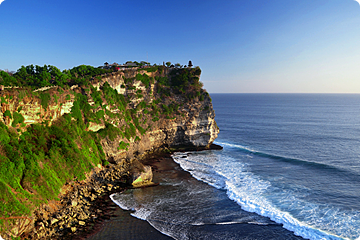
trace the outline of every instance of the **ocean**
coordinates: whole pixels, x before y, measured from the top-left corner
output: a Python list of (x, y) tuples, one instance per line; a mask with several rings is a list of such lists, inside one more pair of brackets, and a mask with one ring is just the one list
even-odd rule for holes
[[(176, 163), (173, 169), (163, 170), (157, 177), (156, 181), (160, 182), (160, 186), (146, 189), (135, 189), (110, 196), (121, 208), (132, 211), (133, 216), (147, 221), (159, 231), (175, 239), (360, 239), (360, 95), (346, 94), (211, 94), (213, 105), (216, 115), (216, 121), (220, 129), (220, 134), (214, 143), (223, 146), (223, 150), (214, 150), (198, 152), (174, 153), (173, 158)], [(183, 169), (193, 177), (174, 176), (176, 168)]]

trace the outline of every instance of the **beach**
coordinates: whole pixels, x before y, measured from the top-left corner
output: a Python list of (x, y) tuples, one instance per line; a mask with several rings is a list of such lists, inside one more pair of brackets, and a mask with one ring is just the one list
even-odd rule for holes
[[(89, 239), (89, 240), (102, 239), (172, 239), (158, 231), (148, 223), (151, 222), (154, 226), (172, 236), (176, 239), (235, 239), (237, 236), (245, 239), (303, 239), (296, 236), (291, 232), (285, 229), (281, 225), (266, 219), (266, 223), (260, 224), (250, 224), (245, 221), (234, 223), (215, 224), (217, 223), (193, 225), (185, 223), (178, 224), (179, 228), (172, 226), (167, 229), (165, 225), (168, 225), (172, 221), (176, 221), (175, 217), (171, 220), (164, 218), (160, 221), (158, 219), (153, 219), (148, 222), (129, 215), (134, 211), (125, 211), (119, 207), (106, 196), (102, 201), (103, 215), (102, 220), (97, 222), (92, 228), (77, 234), (73, 239)], [(195, 188), (199, 187), (202, 189), (213, 188), (206, 184), (195, 179), (189, 173), (182, 170), (177, 163), (175, 163), (169, 154), (153, 155), (144, 161), (144, 165), (151, 165), (154, 173), (154, 182), (162, 181), (159, 186), (152, 187), (141, 189), (136, 193), (136, 197), (144, 206), (148, 196), (148, 202), (154, 201), (154, 196), (162, 187), (169, 188), (165, 182), (164, 177), (180, 182), (188, 182)], [(242, 214), (249, 215), (239, 207), (234, 201), (227, 199), (222, 204), (221, 208), (229, 206), (231, 209), (236, 208)], [(175, 210), (171, 213), (164, 213), (171, 217), (178, 210)], [(193, 206), (189, 206), (187, 212), (191, 211)], [(159, 224), (161, 221), (168, 222), (164, 225)], [(157, 214), (163, 214), (160, 210)], [(185, 215), (181, 214), (180, 218)]]

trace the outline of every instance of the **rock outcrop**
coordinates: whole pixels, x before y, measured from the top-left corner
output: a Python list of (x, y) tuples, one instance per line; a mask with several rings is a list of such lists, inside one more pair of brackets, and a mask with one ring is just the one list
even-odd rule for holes
[[(85, 220), (92, 217), (90, 203), (106, 190), (116, 189), (134, 181), (134, 185), (141, 184), (141, 180), (151, 182), (151, 170), (146, 167), (141, 170), (142, 174), (138, 174), (141, 167), (134, 167), (136, 159), (160, 148), (208, 148), (216, 138), (219, 131), (214, 119), (215, 115), (209, 94), (203, 89), (199, 81), (200, 69), (180, 69), (158, 68), (153, 71), (149, 71), (138, 69), (127, 70), (97, 77), (87, 85), (64, 88), (56, 87), (38, 91), (32, 91), (28, 89), (8, 89), (1, 92), (0, 120), (12, 131), (17, 132), (21, 135), (31, 129), (34, 124), (39, 124), (48, 128), (53, 125), (59, 125), (66, 120), (76, 122), (81, 130), (83, 125), (86, 131), (94, 132), (101, 146), (97, 147), (99, 157), (102, 153), (105, 159), (102, 164), (90, 162), (93, 168), (84, 181), (70, 181), (60, 189), (59, 199), (52, 204), (53, 199), (43, 199), (48, 203), (32, 210), (30, 227), (25, 232), (32, 228), (30, 236), (49, 238), (53, 233), (67, 229), (71, 231), (76, 231), (76, 226), (85, 224)], [(45, 155), (50, 151), (57, 136), (48, 134)], [(22, 188), (32, 194), (36, 194), (32, 187), (20, 182)], [(83, 150), (82, 137), (74, 140), (79, 150)], [(87, 155), (94, 154), (95, 147), (85, 151)], [(46, 158), (39, 163), (40, 169), (48, 162)], [(6, 213), (9, 217), (15, 213)], [(20, 200), (25, 205), (27, 200)], [(136, 171), (136, 178), (132, 179)], [(47, 166), (52, 166), (50, 161)], [(0, 156), (2, 150), (0, 145)]]

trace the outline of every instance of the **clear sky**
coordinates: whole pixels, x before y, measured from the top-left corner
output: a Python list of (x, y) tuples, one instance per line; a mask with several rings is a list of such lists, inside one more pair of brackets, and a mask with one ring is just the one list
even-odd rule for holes
[(48, 64), (56, 66), (62, 70), (83, 64), (95, 66), (99, 66), (106, 62), (147, 61), (159, 64), (168, 61), (174, 63), (187, 64), (190, 59), (195, 66), (200, 66), (202, 70), (201, 80), (210, 93), (231, 92), (312, 93), (360, 93), (360, 4), (353, 0), (209, 0), (173, 1), (73, 0), (52, 1), (46, 0), (0, 0), (0, 69), (16, 70), (23, 65), (41, 65)]

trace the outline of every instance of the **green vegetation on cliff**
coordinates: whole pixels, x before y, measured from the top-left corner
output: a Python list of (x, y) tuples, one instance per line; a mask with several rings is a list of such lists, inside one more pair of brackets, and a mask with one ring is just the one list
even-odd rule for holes
[[(83, 65), (62, 72), (55, 67), (46, 65), (42, 67), (30, 65), (26, 67), (22, 66), (12, 77), (7, 73), (0, 71), (0, 85), (11, 86), (19, 86), (24, 88), (8, 90), (0, 92), (3, 120), (0, 121), (0, 201), (4, 203), (0, 205), (0, 216), (7, 217), (29, 215), (35, 208), (41, 204), (57, 198), (63, 185), (73, 180), (83, 180), (88, 172), (96, 166), (108, 164), (102, 145), (102, 140), (117, 141), (117, 151), (127, 151), (130, 143), (141, 141), (143, 135), (158, 121), (162, 119), (171, 119), (181, 115), (179, 108), (185, 103), (177, 100), (176, 95), (182, 95), (182, 99), (190, 101), (196, 98), (201, 101), (206, 95), (199, 80), (200, 68), (171, 69), (166, 76), (164, 66), (148, 68), (145, 72), (156, 73), (156, 77), (151, 77), (146, 74), (137, 73), (134, 78), (124, 78), (124, 82), (121, 87), (127, 91), (126, 95), (120, 94), (106, 82), (101, 85), (99, 91), (93, 86), (94, 82), (102, 80), (100, 75), (112, 71)], [(61, 106), (68, 101), (73, 101), (70, 113), (64, 114), (56, 119), (44, 118), (42, 122), (31, 124), (25, 124), (24, 111), (21, 106), (13, 111), (6, 109), (13, 102), (33, 102), (37, 99), (44, 110), (36, 114), (44, 117), (50, 106)], [(58, 86), (56, 90), (50, 91), (32, 92), (32, 89), (45, 86)], [(93, 132), (88, 129), (95, 125), (101, 127)], [(68, 85), (75, 84), (80, 86), (71, 90)], [(135, 82), (141, 82), (142, 88), (137, 89)], [(0, 219), (0, 233), (4, 224)]]
[(12, 75), (10, 75), (4, 71), (0, 71), (0, 85), (9, 86), (29, 87), (36, 88), (44, 87), (49, 86), (58, 86), (63, 87), (67, 85), (84, 84), (94, 77), (103, 74), (108, 73), (114, 70), (110, 69), (95, 68), (91, 66), (83, 65), (78, 66), (73, 68), (69, 70), (60, 71), (57, 67), (49, 65), (40, 66), (28, 65), (27, 67), (23, 66), (19, 69)]
[(20, 135), (7, 127), (2, 123), (0, 123), (1, 140), (0, 167), (0, 197), (1, 201), (7, 203), (0, 206), (0, 211), (2, 216), (19, 216), (29, 214), (31, 209), (46, 201), (56, 198), (62, 185), (67, 181), (75, 178), (80, 179), (85, 179), (85, 173), (95, 166), (102, 163), (105, 159), (98, 137), (94, 134), (85, 130), (80, 121), (72, 121), (70, 115), (64, 115), (62, 118), (55, 122), (50, 127), (39, 124), (32, 124)]

